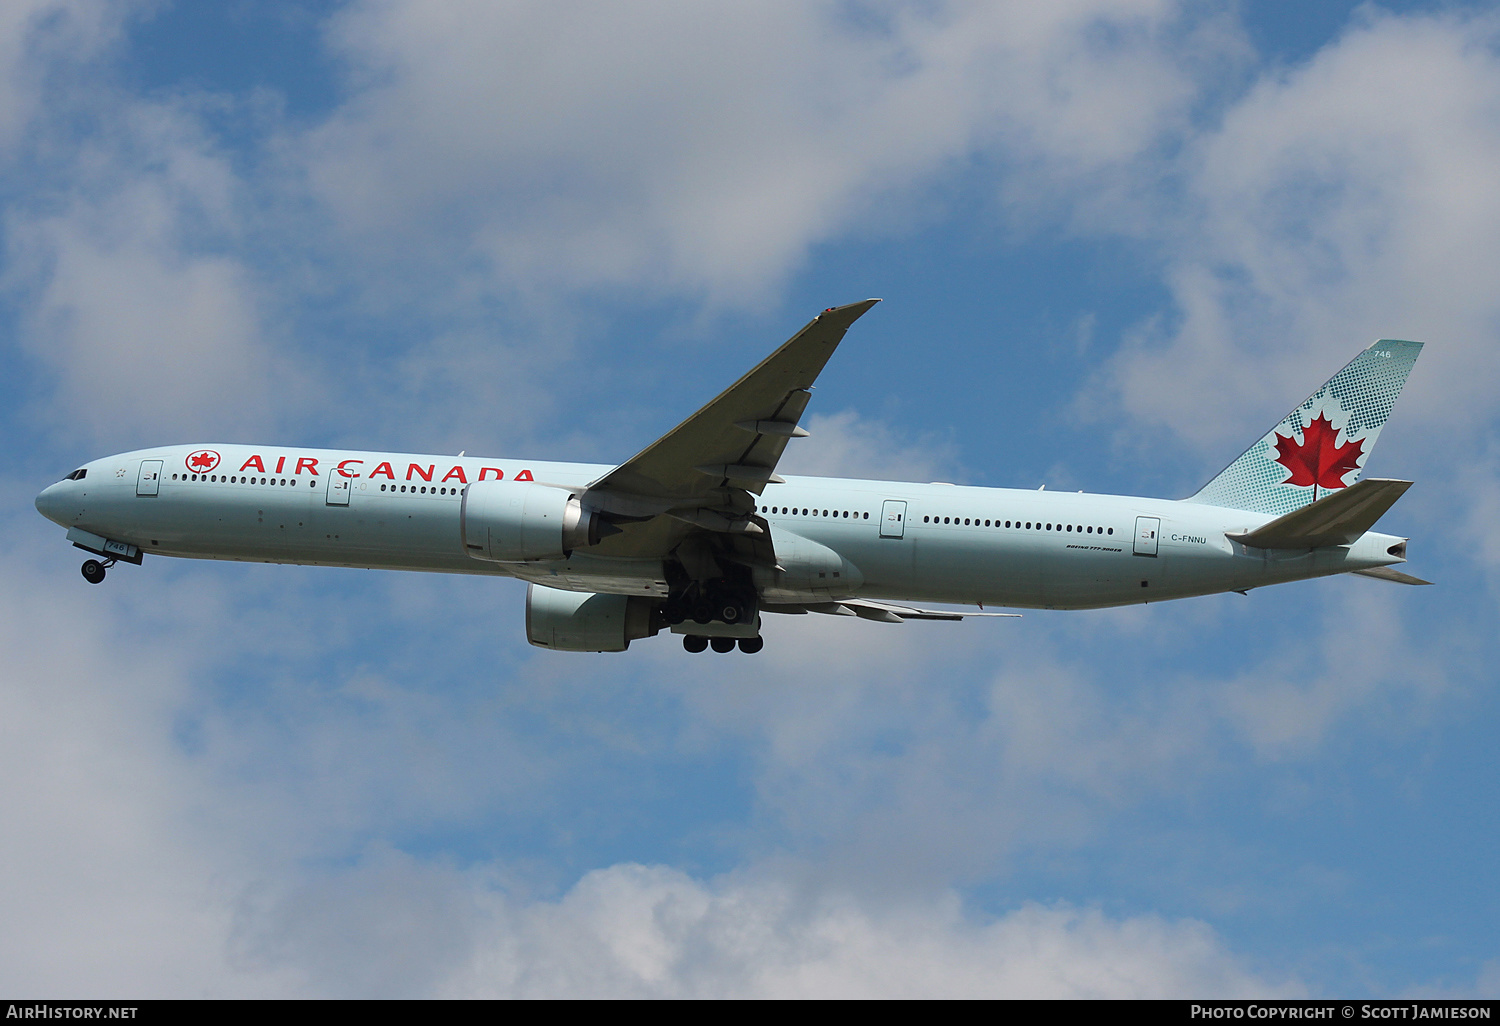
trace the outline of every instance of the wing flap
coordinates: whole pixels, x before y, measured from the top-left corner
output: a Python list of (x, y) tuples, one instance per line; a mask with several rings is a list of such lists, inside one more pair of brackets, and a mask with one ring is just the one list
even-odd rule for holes
[(766, 612), (800, 614), (810, 612), (844, 616), (853, 616), (881, 622), (900, 623), (909, 620), (932, 620), (959, 621), (967, 617), (989, 617), (1020, 618), (1022, 614), (981, 611), (973, 612), (946, 610), (931, 610), (865, 599), (846, 599), (834, 601), (796, 605), (770, 605), (762, 608)]

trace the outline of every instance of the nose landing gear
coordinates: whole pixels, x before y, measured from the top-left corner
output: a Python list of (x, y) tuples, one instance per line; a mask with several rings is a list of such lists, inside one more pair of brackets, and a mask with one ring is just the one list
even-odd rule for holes
[(81, 572), (84, 578), (91, 584), (98, 584), (103, 582), (106, 576), (106, 571), (116, 563), (116, 559), (109, 559), (102, 563), (97, 560), (91, 559), (82, 563)]

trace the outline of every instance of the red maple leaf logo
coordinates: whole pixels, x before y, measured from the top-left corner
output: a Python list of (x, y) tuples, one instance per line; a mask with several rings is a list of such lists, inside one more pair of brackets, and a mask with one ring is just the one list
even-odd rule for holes
[(1343, 488), (1345, 475), (1358, 468), (1358, 461), (1363, 452), (1363, 439), (1355, 439), (1341, 446), (1337, 444), (1339, 432), (1321, 412), (1303, 431), (1303, 440), (1299, 445), (1292, 436), (1276, 435), (1277, 462), (1286, 467), (1292, 474), (1284, 483), (1300, 486), (1317, 486), (1325, 488)]
[(189, 455), (186, 460), (186, 465), (190, 471), (199, 472), (205, 472), (213, 470), (221, 459), (217, 452), (210, 450), (200, 450)]

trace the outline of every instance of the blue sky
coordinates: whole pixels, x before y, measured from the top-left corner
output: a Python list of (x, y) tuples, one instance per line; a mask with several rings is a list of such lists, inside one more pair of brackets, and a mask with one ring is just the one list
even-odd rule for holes
[[(0, 12), (0, 425), (10, 457), (0, 475), (0, 770), (0, 990), (12, 993), (191, 995), (1486, 995), (1500, 993), (1494, 767), (1500, 432), (1495, 411), (1500, 241), (1500, 24), (1488, 4), (1205, 4), (1151, 0), (1019, 4), (97, 3), (21, 0)], [(149, 560), (92, 589), (32, 496), (83, 460), (152, 443), (219, 440), (620, 461), (676, 423), (823, 308), (872, 295), (886, 300), (855, 327), (821, 379), (794, 471), (1177, 496), (1189, 493), (1375, 337), (1428, 341), (1369, 471), (1418, 482), (1381, 526), (1412, 537), (1412, 569), (1438, 588), (1336, 579), (1135, 609), (903, 627), (816, 617), (778, 619), (758, 657), (694, 658), (665, 638), (618, 657), (554, 655), (525, 645), (520, 585), (420, 575)]]

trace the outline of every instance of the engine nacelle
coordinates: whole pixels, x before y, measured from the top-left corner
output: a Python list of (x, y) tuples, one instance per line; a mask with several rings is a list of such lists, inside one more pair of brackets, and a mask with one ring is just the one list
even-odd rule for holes
[(526, 628), (528, 641), (533, 645), (561, 651), (614, 652), (627, 650), (631, 640), (655, 635), (658, 629), (653, 626), (655, 601), (646, 597), (566, 591), (532, 584), (528, 588), (526, 610)]
[(500, 562), (523, 562), (566, 558), (574, 549), (595, 544), (610, 528), (596, 511), (584, 508), (577, 497), (565, 490), (532, 482), (490, 481), (471, 484), (465, 489), (461, 509), (461, 533), (465, 550), (472, 558)]

